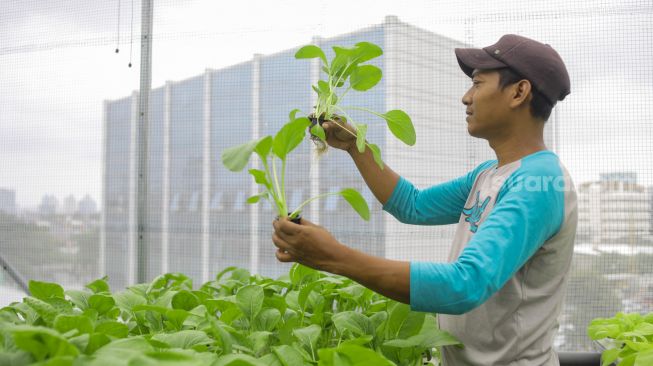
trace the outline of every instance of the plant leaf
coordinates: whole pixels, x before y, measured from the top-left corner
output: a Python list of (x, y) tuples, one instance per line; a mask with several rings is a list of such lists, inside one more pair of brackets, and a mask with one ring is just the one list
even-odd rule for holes
[(381, 69), (375, 66), (371, 65), (362, 65), (354, 68), (350, 77), (350, 84), (353, 89), (359, 91), (365, 91), (370, 89), (379, 83), (382, 77), (382, 73)]
[(242, 354), (231, 354), (220, 357), (215, 363), (211, 364), (214, 366), (265, 366), (267, 365), (252, 356)]
[(354, 311), (345, 311), (333, 315), (332, 320), (339, 332), (349, 331), (356, 336), (370, 335), (374, 335), (374, 330), (371, 322), (369, 318), (362, 314)]
[(296, 53), (295, 56), (296, 59), (309, 59), (319, 57), (326, 66), (328, 63), (326, 57), (323, 51), (318, 46), (312, 45), (302, 46)]
[(321, 94), (325, 95), (325, 96), (329, 94), (330, 92), (329, 84), (326, 81), (320, 80), (318, 82), (318, 89)]
[(30, 280), (28, 285), (31, 296), (40, 300), (45, 300), (49, 298), (54, 297), (64, 299), (64, 292), (63, 288), (59, 285), (55, 283), (42, 282), (38, 281)]
[(172, 348), (177, 348), (188, 349), (200, 345), (208, 345), (214, 342), (211, 338), (209, 338), (205, 332), (197, 330), (183, 330), (178, 332), (167, 334), (164, 333), (155, 335), (151, 338), (167, 344)]
[(383, 52), (381, 48), (375, 44), (368, 42), (360, 42), (355, 45), (354, 51), (357, 58), (357, 63), (362, 63), (370, 60), (377, 57), (382, 56)]
[(295, 329), (293, 333), (301, 343), (310, 349), (316, 349), (317, 343), (321, 333), (322, 327), (316, 324), (311, 325), (303, 328)]
[(93, 294), (87, 291), (77, 290), (68, 290), (64, 292), (70, 299), (70, 301), (82, 311), (86, 310), (88, 307), (88, 298)]
[(364, 220), (368, 221), (370, 217), (370, 211), (367, 203), (360, 193), (355, 190), (351, 188), (346, 188), (339, 192), (339, 193)]
[(122, 310), (127, 312), (131, 312), (133, 307), (137, 305), (143, 305), (147, 303), (147, 299), (128, 290), (126, 291), (119, 292), (114, 295), (114, 299), (118, 307)]
[(296, 113), (300, 111), (299, 109), (293, 109), (289, 114), (289, 121), (295, 120), (296, 118)]
[(96, 310), (99, 315), (103, 315), (110, 311), (115, 305), (115, 301), (112, 296), (108, 295), (99, 294), (95, 294), (89, 297), (89, 307)]
[(84, 286), (89, 289), (94, 293), (96, 293), (105, 292), (110, 293), (110, 288), (108, 282), (108, 276), (96, 280), (89, 283)]
[(335, 56), (331, 64), (330, 71), (335, 83), (339, 78), (343, 82), (351, 72), (354, 65), (350, 63), (354, 56), (353, 50), (344, 47), (334, 46), (333, 49), (335, 53)]
[(275, 155), (282, 160), (285, 160), (286, 156), (302, 142), (304, 138), (306, 130), (311, 123), (309, 119), (305, 117), (302, 117), (289, 122), (281, 128), (274, 138), (272, 145), (272, 149)]
[(281, 319), (281, 314), (279, 310), (275, 308), (266, 308), (261, 311), (255, 318), (254, 325), (255, 329), (263, 331), (273, 331)]
[(378, 166), (382, 169), (384, 168), (384, 164), (381, 157), (381, 152), (379, 147), (375, 144), (368, 144), (373, 154), (373, 157)]
[(414, 127), (410, 118), (406, 113), (400, 110), (393, 110), (381, 115), (386, 120), (389, 130), (400, 140), (410, 146), (414, 145), (416, 141), (416, 135)]
[(224, 150), (221, 155), (222, 162), (225, 167), (231, 171), (236, 172), (241, 171), (248, 163), (251, 155), (259, 142), (258, 140), (253, 140), (243, 144), (228, 148)]
[(312, 135), (319, 137), (321, 141), (326, 141), (326, 137), (324, 128), (318, 124), (315, 124), (315, 125), (311, 127), (310, 131)]
[(17, 347), (32, 354), (37, 361), (42, 361), (48, 358), (53, 358), (59, 356), (78, 356), (79, 350), (55, 330), (43, 327), (21, 325), (8, 328), (8, 331), (12, 333), (14, 342)]
[(264, 185), (267, 189), (271, 188), (271, 183), (268, 181), (266, 173), (264, 171), (256, 169), (249, 169), (248, 171), (254, 178), (256, 183), (259, 184)]
[(340, 346), (334, 349), (320, 349), (318, 353), (320, 360), (317, 366), (348, 366), (352, 365), (361, 366), (393, 366), (395, 364), (380, 354), (369, 348), (353, 344), (341, 344)]
[(284, 366), (305, 366), (302, 355), (297, 350), (290, 346), (286, 345), (280, 345), (282, 346), (272, 347), (273, 352), (279, 359)]
[(357, 133), (356, 144), (358, 151), (362, 153), (365, 149), (365, 140), (368, 127), (367, 125), (363, 124), (356, 124)]
[(53, 326), (54, 329), (63, 334), (75, 328), (80, 334), (87, 333), (91, 333), (93, 330), (93, 325), (91, 321), (88, 317), (81, 315), (70, 315), (60, 314), (55, 318)]
[(250, 319), (254, 318), (258, 314), (262, 308), (263, 304), (264, 292), (262, 287), (257, 285), (247, 285), (240, 288), (236, 294), (236, 298), (237, 304), (246, 316)]
[(262, 193), (248, 197), (245, 203), (252, 204), (259, 202), (261, 198), (266, 198), (268, 197), (268, 193), (266, 192), (262, 192)]
[(311, 282), (319, 278), (320, 276), (319, 272), (312, 268), (302, 265), (298, 263), (294, 263), (289, 272), (290, 279), (293, 286), (299, 286), (303, 284)]
[(95, 328), (95, 332), (102, 333), (106, 335), (118, 338), (124, 338), (128, 336), (129, 332), (129, 328), (125, 324), (115, 321), (107, 321), (97, 325)]
[(46, 324), (51, 325), (53, 324), (54, 320), (58, 314), (57, 310), (53, 306), (46, 302), (42, 300), (36, 298), (30, 297), (26, 297), (23, 301), (41, 317)]
[(201, 304), (200, 303), (199, 300), (191, 291), (183, 290), (176, 293), (172, 298), (171, 304), (173, 309), (180, 309), (184, 310), (189, 311)]
[(258, 140), (258, 142), (254, 150), (259, 156), (261, 159), (265, 161), (272, 147), (273, 140), (272, 136), (266, 136)]

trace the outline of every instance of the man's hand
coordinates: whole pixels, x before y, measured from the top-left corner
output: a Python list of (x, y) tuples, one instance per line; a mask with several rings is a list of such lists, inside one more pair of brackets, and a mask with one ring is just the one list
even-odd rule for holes
[(314, 224), (302, 217), (301, 224), (296, 224), (284, 217), (278, 220), (273, 221), (273, 226), (275, 230), (272, 236), (272, 241), (278, 249), (276, 253), (277, 259), (282, 262), (296, 262), (316, 269), (334, 273), (335, 266), (346, 253), (349, 248), (338, 242), (327, 230), (320, 226)]
[(343, 245), (339, 242), (325, 229), (302, 218), (300, 225), (294, 223), (285, 218), (273, 221), (274, 232), (271, 238), (277, 248), (276, 257), (280, 262), (296, 262), (320, 270), (347, 277), (370, 289), (395, 300), (408, 304), (410, 300), (410, 267), (409, 262), (397, 261), (371, 256)]
[(329, 146), (343, 150), (348, 151), (356, 147), (356, 130), (350, 123), (339, 121), (338, 122), (332, 121), (325, 121), (322, 125), (325, 131), (326, 141)]

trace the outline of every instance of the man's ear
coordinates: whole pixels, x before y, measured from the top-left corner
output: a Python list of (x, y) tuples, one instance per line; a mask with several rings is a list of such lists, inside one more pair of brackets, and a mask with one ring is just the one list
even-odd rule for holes
[(522, 105), (530, 103), (532, 97), (531, 93), (532, 87), (531, 82), (525, 79), (523, 79), (512, 85), (511, 90), (511, 98), (510, 107), (516, 108)]

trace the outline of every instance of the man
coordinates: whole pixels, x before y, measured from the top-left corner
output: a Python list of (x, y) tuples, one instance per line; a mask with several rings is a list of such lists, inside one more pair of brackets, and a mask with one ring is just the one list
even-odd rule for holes
[(404, 262), (370, 256), (341, 244), (326, 230), (303, 219), (300, 226), (285, 219), (274, 222), (273, 242), (278, 248), (276, 255), (281, 262), (298, 262), (314, 268), (348, 277), (385, 296), (409, 304), (413, 310), (439, 313), (439, 326), (462, 341), (465, 347), (443, 347), (443, 365), (559, 365), (557, 355), (552, 349), (552, 342), (558, 326), (557, 320), (563, 301), (567, 274), (571, 261), (577, 221), (576, 197), (571, 178), (555, 154), (547, 150), (543, 140), (543, 129), (554, 105), (570, 93), (570, 81), (565, 65), (556, 51), (548, 45), (521, 36), (505, 35), (494, 45), (480, 49), (456, 49), (455, 53), (462, 71), (472, 78), (472, 85), (462, 98), (467, 114), (467, 128), (470, 135), (488, 140), (498, 159), (482, 163), (462, 177), (422, 190), (418, 189), (387, 166), (382, 171), (376, 164), (369, 149), (360, 154), (350, 133), (331, 122), (325, 123), (329, 145), (346, 151), (350, 154), (366, 183), (385, 210), (404, 223), (426, 225), (457, 224), (448, 263)]

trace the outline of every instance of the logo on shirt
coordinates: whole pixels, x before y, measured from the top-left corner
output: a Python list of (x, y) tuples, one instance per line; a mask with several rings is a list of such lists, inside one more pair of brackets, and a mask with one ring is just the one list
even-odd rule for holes
[(486, 197), (482, 204), (480, 201), (480, 191), (477, 191), (476, 200), (472, 207), (463, 209), (463, 213), (466, 217), (465, 221), (470, 223), (470, 232), (475, 233), (478, 228), (478, 224), (481, 218), (483, 212), (490, 201), (491, 197), (490, 196)]

